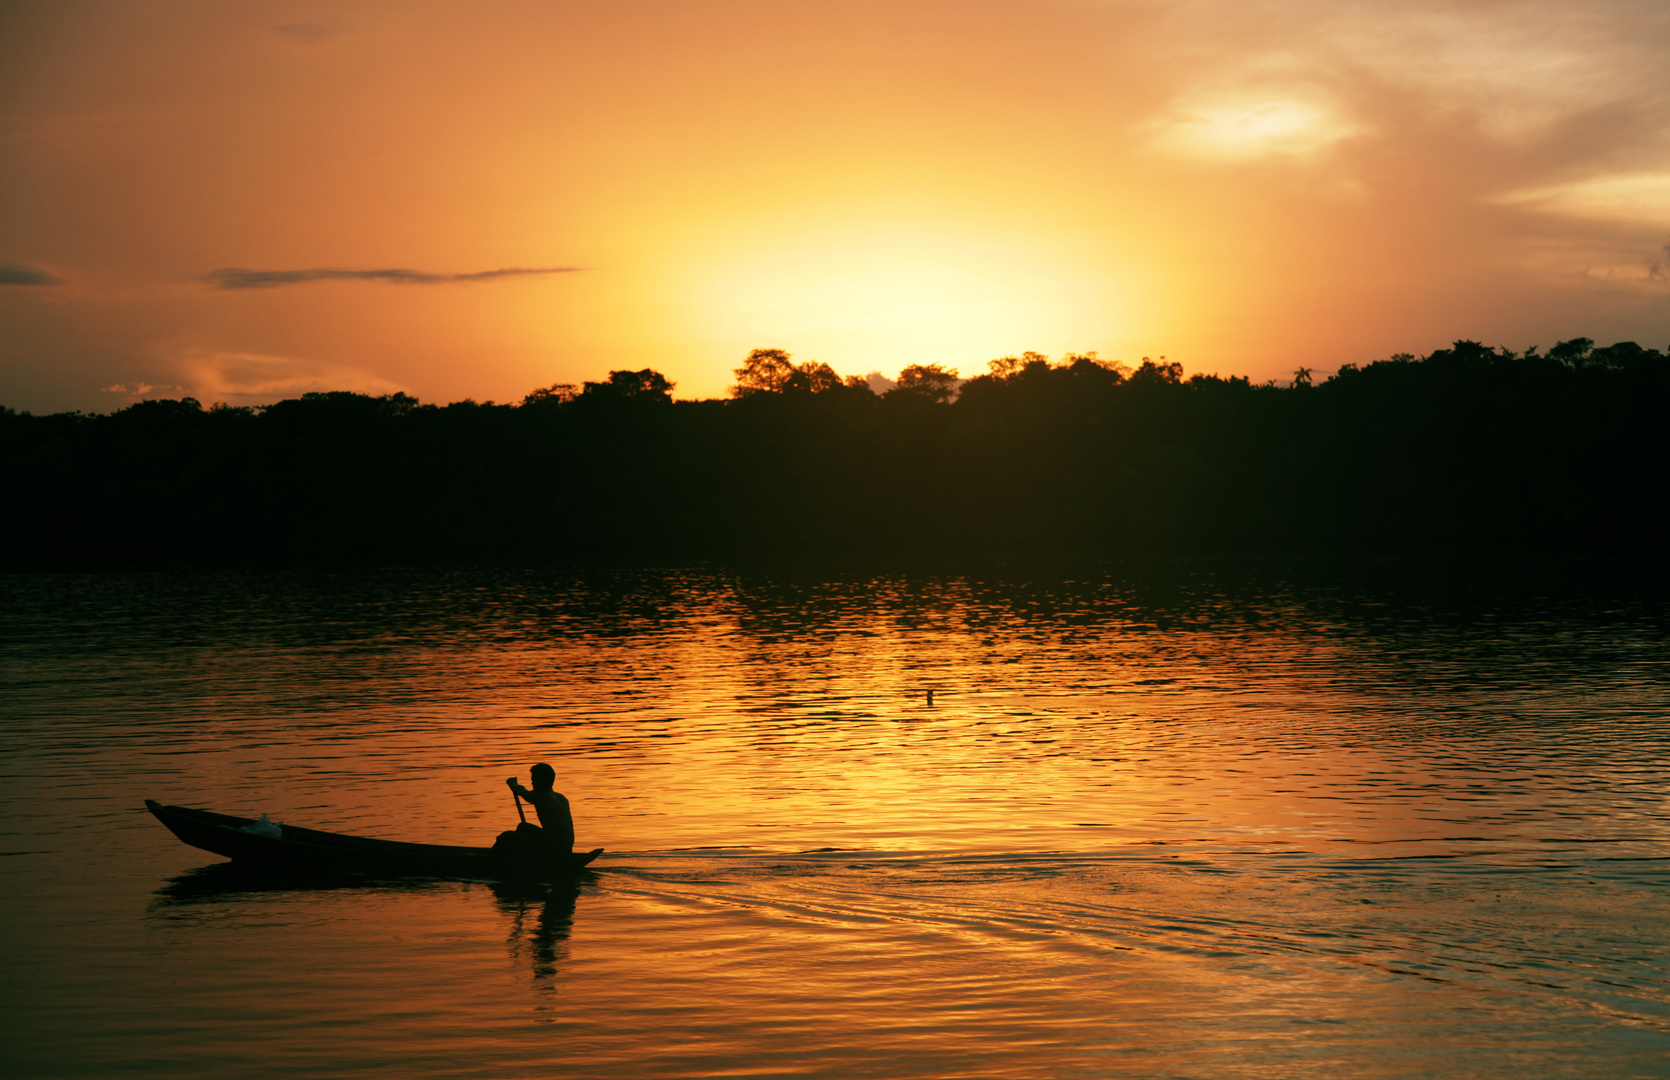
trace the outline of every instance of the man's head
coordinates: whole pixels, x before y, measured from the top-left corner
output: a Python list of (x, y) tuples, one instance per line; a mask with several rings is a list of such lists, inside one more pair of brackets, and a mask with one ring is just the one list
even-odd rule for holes
[(540, 763), (533, 766), (530, 771), (531, 778), (534, 788), (540, 790), (553, 790), (555, 779), (555, 769), (547, 763)]

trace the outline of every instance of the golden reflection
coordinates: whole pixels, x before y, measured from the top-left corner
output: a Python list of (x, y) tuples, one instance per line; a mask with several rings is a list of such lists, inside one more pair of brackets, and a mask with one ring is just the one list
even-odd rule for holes
[[(1534, 1067), (1592, 1045), (1593, 1075), (1651, 1075), (1663, 1005), (1663, 770), (1652, 756), (1662, 641), (1651, 615), (1551, 618), (1546, 604), (1503, 628), (1460, 614), (1338, 614), (1339, 600), (1216, 593), (1164, 606), (1117, 586), (861, 580), (842, 585), (660, 577), (489, 607), (453, 582), (436, 594), (471, 613), (369, 667), (356, 629), (341, 668), (315, 639), (338, 597), (313, 600), (290, 672), (274, 661), (267, 624), (223, 635), (224, 695), (174, 730), (175, 694), (150, 693), (153, 730), (181, 733), (171, 748), (217, 750), (230, 733), (245, 745), (240, 797), (313, 824), (317, 802), (387, 837), (488, 838), (513, 815), (500, 783), (508, 762), (550, 758), (586, 844), (606, 844), (605, 871), (555, 888), (366, 881), (272, 881), (220, 863), (173, 877), (151, 899), (147, 940), (134, 937), (129, 897), (184, 851), (161, 831), (86, 828), (109, 817), (53, 816), (33, 883), (19, 875), (17, 925), (43, 927), (33, 979), (80, 964), (87, 974), (48, 997), (60, 1059), (94, 1021), (122, 1051), (176, 1068), (168, 1040), (189, 1029), (215, 1065), (265, 1055), (301, 1076), (371, 1072), (419, 1054), (507, 1077), (566, 1070), (692, 1078), (769, 1070), (806, 1076), (1102, 1075), (1113, 1060), (1131, 1075), (1218, 1075), (1254, 1065), (1273, 1075), (1392, 1075), (1425, 1046), (1479, 1046), (1478, 1076), (1510, 1041)], [(128, 742), (90, 759), (77, 741), (25, 771), (121, 792), (133, 776)], [(74, 667), (25, 733), (45, 743), (53, 725), (120, 712)], [(237, 681), (306, 701), (283, 747), (266, 741), (274, 716), (195, 722), (239, 707)], [(327, 712), (303, 694), (343, 670), (385, 689)], [(150, 781), (198, 788), (228, 759), (189, 754)], [(31, 807), (68, 792), (99, 810), (102, 794), (63, 786), (29, 791)], [(158, 666), (146, 652), (115, 672), (142, 683)], [(82, 883), (90, 857), (115, 870), (98, 889)], [(729, 844), (754, 850), (671, 854), (653, 849)], [(583, 888), (587, 933), (572, 937)]]
[(567, 940), (572, 929), (577, 901), (583, 883), (595, 880), (595, 875), (587, 871), (571, 880), (548, 885), (496, 882), (491, 887), (500, 911), (511, 919), (507, 945), (513, 966), (527, 970), (538, 992), (548, 994), (556, 991), (555, 980), (568, 956)]

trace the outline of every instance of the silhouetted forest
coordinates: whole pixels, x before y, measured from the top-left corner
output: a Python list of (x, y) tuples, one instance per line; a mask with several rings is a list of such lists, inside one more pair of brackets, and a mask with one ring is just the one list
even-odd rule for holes
[(1134, 370), (1087, 355), (1004, 357), (966, 383), (934, 365), (908, 367), (888, 393), (773, 349), (747, 357), (729, 400), (673, 401), (671, 382), (653, 370), (612, 372), (605, 381), (540, 389), (518, 404), (423, 405), (409, 396), (318, 393), (260, 408), (203, 407), (194, 399), (142, 402), (107, 415), (0, 413), (5, 518), (0, 554), (15, 559), (497, 555), (593, 558), (770, 558), (854, 554), (1012, 556), (1148, 553), (1457, 550), (1517, 551), (1660, 545), (1670, 539), (1670, 363), (1658, 350), (1578, 339), (1522, 355), (1464, 340), (1422, 358), (1405, 355), (1341, 371), (1316, 385), (1302, 368), (1287, 387), (1183, 372), (1178, 364), (1146, 361)]

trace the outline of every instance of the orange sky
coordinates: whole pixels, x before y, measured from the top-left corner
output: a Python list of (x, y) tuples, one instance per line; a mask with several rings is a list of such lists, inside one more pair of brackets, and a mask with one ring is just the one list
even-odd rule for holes
[[(1670, 323), (1670, 7), (1658, 2), (1348, 3), (1305, 0), (746, 2), (169, 2), (0, 4), (0, 403), (19, 409), (109, 411), (143, 394), (248, 404), (318, 389), (410, 392), (425, 400), (516, 400), (533, 387), (652, 365), (678, 383), (677, 397), (720, 396), (749, 348), (777, 346), (850, 375), (936, 360), (972, 375), (1003, 353), (1090, 351), (1129, 362), (1161, 353), (1195, 371), (1277, 378), (1473, 338), (1517, 348), (1580, 335), (1666, 347)], [(288, 273), (283, 283), (249, 288), (225, 269)], [(472, 280), (457, 275), (564, 268)]]

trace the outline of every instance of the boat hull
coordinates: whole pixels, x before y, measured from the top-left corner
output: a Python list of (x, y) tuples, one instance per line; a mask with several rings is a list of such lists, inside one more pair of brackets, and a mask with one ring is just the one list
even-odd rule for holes
[(279, 826), (282, 834), (277, 838), (241, 831), (255, 820), (176, 806), (165, 806), (146, 799), (147, 809), (183, 843), (239, 862), (288, 870), (336, 870), (376, 875), (548, 880), (574, 874), (596, 858), (603, 849), (563, 856), (529, 858), (482, 847), (419, 844), (350, 836), (286, 825)]

